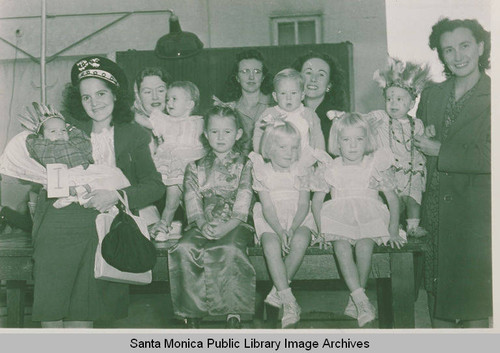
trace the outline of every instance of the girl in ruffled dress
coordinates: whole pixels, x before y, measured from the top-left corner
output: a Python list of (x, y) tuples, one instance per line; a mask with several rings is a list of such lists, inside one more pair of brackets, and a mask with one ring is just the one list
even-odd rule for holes
[[(265, 303), (279, 308), (283, 306), (282, 328), (286, 327), (296, 323), (300, 320), (300, 308), (289, 286), (290, 282), (301, 264), (307, 248), (311, 240), (311, 233), (316, 231), (314, 220), (310, 211), (310, 197), (309, 180), (311, 168), (303, 159), (299, 161), (301, 154), (301, 138), (300, 133), (294, 125), (288, 122), (276, 121), (268, 125), (261, 140), (260, 150), (262, 155), (252, 152), (249, 156), (253, 163), (253, 189), (258, 192), (260, 203), (256, 203), (254, 207), (254, 222), (257, 240), (261, 242), (269, 271), (274, 284), (273, 288), (266, 298)], [(310, 153), (310, 148), (302, 154)]]
[[(375, 143), (372, 131), (367, 121), (358, 113), (347, 113), (335, 119), (332, 126), (329, 143), (329, 152), (340, 157), (332, 160), (326, 153), (318, 155), (321, 162), (311, 186), (315, 192), (312, 204), (312, 211), (320, 232), (326, 241), (332, 241), (341, 272), (351, 293), (345, 314), (357, 319), (360, 327), (375, 319), (375, 310), (364, 291), (371, 268), (371, 259), (374, 246), (388, 243), (393, 247), (401, 247), (405, 241), (399, 234), (399, 207), (391, 167), (393, 163), (392, 153), (384, 149), (374, 151)], [(383, 193), (387, 201), (388, 209), (381, 199), (379, 192)], [(331, 199), (323, 204), (327, 192), (331, 193)]]

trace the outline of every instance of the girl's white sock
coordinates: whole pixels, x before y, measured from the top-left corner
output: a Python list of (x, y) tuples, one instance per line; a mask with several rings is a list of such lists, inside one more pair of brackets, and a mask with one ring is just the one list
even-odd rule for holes
[(289, 288), (279, 291), (277, 291), (278, 295), (283, 303), (288, 303), (296, 301), (296, 300), (291, 290), (291, 288)]
[(368, 300), (368, 297), (366, 296), (364, 288), (360, 287), (353, 291), (352, 291), (350, 295), (355, 303), (358, 303), (365, 300), (365, 299)]

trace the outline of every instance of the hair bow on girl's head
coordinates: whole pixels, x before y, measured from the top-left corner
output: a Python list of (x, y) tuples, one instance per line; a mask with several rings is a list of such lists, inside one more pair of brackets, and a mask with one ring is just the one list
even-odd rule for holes
[(214, 94), (212, 97), (214, 107), (215, 106), (219, 106), (219, 107), (235, 109), (235, 102), (230, 102), (226, 103), (222, 101), (217, 97)]
[(282, 114), (278, 115), (268, 114), (262, 118), (260, 127), (265, 130), (268, 126), (274, 127), (283, 126), (285, 125), (285, 121), (286, 115)]
[(333, 110), (331, 110), (326, 113), (327, 117), (331, 120), (339, 119), (345, 115), (345, 112), (341, 111)]

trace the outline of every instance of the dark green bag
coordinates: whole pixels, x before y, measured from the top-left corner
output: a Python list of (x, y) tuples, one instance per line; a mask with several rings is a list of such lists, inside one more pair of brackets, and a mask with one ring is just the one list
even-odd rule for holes
[(142, 273), (153, 269), (156, 263), (156, 248), (150, 240), (146, 224), (142, 218), (133, 215), (128, 208), (128, 201), (124, 192), (125, 196), (123, 200), (120, 195), (121, 204), (118, 206), (119, 212), (112, 222), (109, 232), (107, 233), (102, 242), (101, 252), (104, 259), (108, 264), (123, 272), (138, 273)]

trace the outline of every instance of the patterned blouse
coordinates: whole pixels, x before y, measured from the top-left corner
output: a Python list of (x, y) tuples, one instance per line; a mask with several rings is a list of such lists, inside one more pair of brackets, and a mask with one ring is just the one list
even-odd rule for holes
[(251, 173), (252, 165), (247, 157), (236, 151), (231, 151), (221, 160), (211, 150), (205, 157), (188, 165), (184, 180), (185, 198), (185, 204), (188, 221), (191, 225), (194, 221), (198, 226), (206, 222), (217, 221), (225, 222), (233, 218), (246, 222), (252, 199), (252, 178)]

